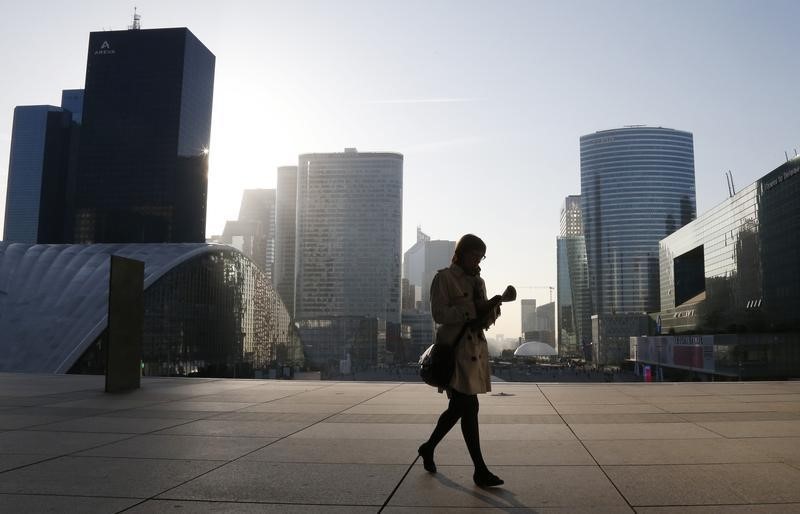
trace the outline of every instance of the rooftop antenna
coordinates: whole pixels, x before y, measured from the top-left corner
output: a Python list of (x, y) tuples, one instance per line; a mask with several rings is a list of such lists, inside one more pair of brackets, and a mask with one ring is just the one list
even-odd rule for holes
[(730, 177), (730, 185), (732, 193), (731, 197), (732, 196), (736, 194), (734, 182), (733, 177), (731, 170), (728, 170), (728, 173)]
[(127, 28), (130, 30), (140, 30), (141, 28), (141, 17), (142, 16), (137, 13), (137, 7), (134, 7), (133, 22), (134, 23)]
[(785, 150), (784, 152), (785, 154), (785, 158), (788, 163), (789, 160), (788, 153), (789, 152)]

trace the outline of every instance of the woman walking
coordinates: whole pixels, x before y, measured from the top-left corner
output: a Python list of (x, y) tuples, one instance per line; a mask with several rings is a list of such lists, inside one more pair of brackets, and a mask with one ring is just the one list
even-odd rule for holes
[(473, 478), (476, 485), (486, 487), (503, 485), (504, 481), (490, 472), (482, 457), (479, 438), (478, 414), (479, 406), (477, 395), (491, 391), (488, 347), (483, 331), (494, 323), (500, 312), (501, 299), (499, 295), (487, 301), (484, 281), (480, 277), (479, 263), (485, 258), (486, 244), (478, 237), (468, 233), (458, 241), (450, 267), (438, 271), (432, 282), (430, 295), (433, 318), (439, 326), (436, 337), (437, 344), (454, 344), (459, 340), (455, 353), (455, 371), (449, 385), (445, 390), (449, 399), (449, 406), (441, 415), (428, 441), (419, 447), (418, 452), (422, 458), (424, 467), (429, 473), (436, 473), (436, 468), (433, 457), (436, 446), (459, 420), (466, 445), (475, 468)]

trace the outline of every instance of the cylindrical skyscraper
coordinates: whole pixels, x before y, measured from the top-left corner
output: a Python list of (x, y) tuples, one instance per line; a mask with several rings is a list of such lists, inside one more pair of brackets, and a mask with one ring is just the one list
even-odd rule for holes
[(659, 241), (696, 217), (693, 136), (688, 132), (658, 127), (632, 126), (598, 132), (580, 137), (581, 165), (581, 206), (585, 235), (593, 313), (599, 314), (655, 312), (659, 310)]

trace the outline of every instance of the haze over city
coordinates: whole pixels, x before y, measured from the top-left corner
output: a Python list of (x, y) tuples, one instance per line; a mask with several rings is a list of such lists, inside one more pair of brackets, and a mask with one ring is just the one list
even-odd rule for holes
[[(749, 184), (784, 161), (784, 152), (800, 146), (800, 120), (796, 89), (800, 78), (794, 29), (800, 10), (797, 2), (498, 2), (231, 2), (222, 11), (215, 2), (137, 2), (143, 28), (188, 26), (216, 56), (208, 196), (207, 236), (220, 233), (226, 220), (236, 218), (243, 188), (275, 188), (277, 166), (296, 164), (298, 153), (342, 151), (345, 147), (404, 154), (403, 251), (414, 243), (417, 225), (433, 238), (454, 240), (467, 231), (481, 235), (489, 245), (483, 271), (491, 295), (510, 283), (520, 287), (520, 297), (549, 301), (549, 291), (525, 286), (556, 286), (555, 240), (560, 206), (565, 196), (580, 193), (578, 137), (595, 131), (639, 123), (693, 132), (698, 215), (729, 196), (723, 173), (731, 169), (737, 188)], [(27, 2), (0, 20), (0, 41), (5, 80), (0, 89), (0, 203), (5, 200), (10, 137), (14, 105), (58, 104), (62, 89), (83, 88), (88, 32), (128, 26), (134, 5), (124, 2), (81, 2), (80, 6), (51, 2)], [(519, 306), (510, 306), (490, 334), (519, 334)]]

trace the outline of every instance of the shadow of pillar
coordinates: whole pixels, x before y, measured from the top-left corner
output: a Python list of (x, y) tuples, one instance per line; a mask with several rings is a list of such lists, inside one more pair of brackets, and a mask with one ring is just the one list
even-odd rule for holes
[(108, 324), (108, 337), (105, 392), (122, 392), (140, 388), (144, 307), (144, 262), (111, 255)]

